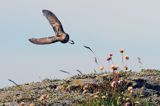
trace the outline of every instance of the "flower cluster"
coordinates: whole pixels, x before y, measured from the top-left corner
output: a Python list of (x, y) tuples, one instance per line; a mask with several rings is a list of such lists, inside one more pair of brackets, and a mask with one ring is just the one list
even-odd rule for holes
[[(125, 57), (124, 54), (125, 50), (124, 49), (120, 49), (120, 51), (122, 58), (122, 70), (128, 70), (128, 68), (127, 64), (128, 66), (127, 61), (129, 60), (129, 56), (126, 55)], [(125, 63), (124, 61), (125, 59)]]
[[(113, 63), (113, 54), (112, 53), (108, 54), (108, 55), (106, 59), (108, 61), (110, 69), (109, 67), (109, 70), (112, 70), (113, 74), (113, 79), (111, 85), (111, 86), (115, 88), (116, 87), (118, 87), (118, 83), (119, 79), (118, 71), (119, 67)], [(121, 56), (122, 60), (122, 70), (128, 70), (128, 63), (127, 63), (129, 59), (129, 56), (125, 55), (124, 56), (125, 50), (124, 49), (120, 49), (119, 52), (120, 52), (122, 57)]]

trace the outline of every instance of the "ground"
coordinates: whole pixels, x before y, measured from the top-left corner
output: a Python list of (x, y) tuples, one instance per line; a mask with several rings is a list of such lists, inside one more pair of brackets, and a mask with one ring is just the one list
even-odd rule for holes
[(0, 106), (29, 106), (27, 105), (34, 106), (76, 106), (92, 106), (93, 104), (96, 106), (100, 106), (104, 105), (111, 106), (121, 106), (130, 102), (131, 105), (126, 105), (129, 106), (158, 106), (159, 103), (160, 105), (160, 71), (156, 70), (152, 70), (146, 69), (148, 70), (142, 70), (139, 72), (125, 71), (121, 71), (118, 73), (119, 77), (118, 83), (114, 86), (112, 85), (113, 81), (113, 74), (111, 73), (93, 73), (85, 75), (86, 74), (77, 75), (63, 80), (53, 79), (46, 79), (40, 82), (27, 83), (22, 85), (16, 85), (11, 87), (5, 88), (0, 89)]

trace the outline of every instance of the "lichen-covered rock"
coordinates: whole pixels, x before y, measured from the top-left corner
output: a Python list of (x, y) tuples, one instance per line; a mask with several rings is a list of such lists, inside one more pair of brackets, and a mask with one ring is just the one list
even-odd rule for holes
[[(107, 92), (110, 96), (110, 90), (114, 88), (111, 88), (110, 83), (112, 81), (113, 77), (112, 78), (112, 73), (103, 73), (101, 74), (90, 74), (84, 75), (84, 74), (76, 76), (63, 80), (54, 80), (46, 79), (40, 82), (36, 82), (5, 88), (0, 89), (0, 106), (19, 106), (19, 103), (22, 102), (29, 106), (29, 104), (34, 103), (35, 106), (47, 105), (48, 106), (69, 106), (81, 103), (87, 100), (87, 98), (93, 98), (94, 96), (98, 96), (97, 97), (101, 95), (100, 91)], [(144, 70), (141, 72), (121, 72), (119, 73), (120, 79), (118, 85), (119, 86), (118, 90), (124, 92), (124, 94), (128, 92), (128, 87), (132, 86), (132, 95), (128, 95), (128, 96), (132, 96), (141, 99), (139, 100), (150, 101), (155, 104), (160, 104), (160, 72), (156, 70)], [(48, 95), (44, 98), (43, 95)], [(110, 97), (106, 95), (106, 97), (108, 97), (109, 98)]]

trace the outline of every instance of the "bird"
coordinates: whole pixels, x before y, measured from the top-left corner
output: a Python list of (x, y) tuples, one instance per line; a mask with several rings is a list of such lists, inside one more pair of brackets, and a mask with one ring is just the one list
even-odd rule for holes
[(70, 37), (68, 33), (64, 32), (63, 26), (62, 25), (58, 18), (57, 18), (55, 14), (48, 10), (44, 9), (45, 10), (42, 10), (43, 15), (46, 17), (53, 29), (55, 33), (55, 36), (52, 36), (40, 38), (32, 38), (28, 39), (30, 42), (38, 45), (51, 44), (56, 42), (60, 42), (64, 44), (67, 43), (74, 44), (74, 41), (69, 39), (71, 38)]

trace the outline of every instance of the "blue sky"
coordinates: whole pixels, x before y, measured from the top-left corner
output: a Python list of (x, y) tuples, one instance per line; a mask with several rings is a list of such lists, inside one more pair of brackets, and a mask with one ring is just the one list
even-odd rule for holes
[[(0, 21), (0, 69), (0, 87), (12, 85), (7, 79), (12, 79), (18, 83), (22, 83), (36, 81), (46, 78), (64, 78), (70, 76), (57, 71), (61, 69), (69, 71), (72, 75), (76, 74), (76, 69), (80, 70), (84, 73), (89, 73), (93, 71), (93, 69), (97, 69), (97, 66), (94, 62), (93, 56), (89, 51), (82, 47), (82, 45), (90, 46), (96, 53), (106, 67), (105, 57), (109, 53), (113, 53), (116, 64), (121, 63), (119, 49), (124, 48), (130, 57), (129, 65), (130, 69), (137, 70), (139, 66), (137, 61), (137, 57), (141, 57), (143, 63), (145, 68), (150, 68), (159, 69), (160, 51), (159, 47), (160, 31), (159, 32), (160, 24), (160, 6), (159, 8), (160, 1), (158, 0), (95, 0), (82, 0), (78, 1), (72, 0), (47, 0), (43, 1), (37, 0), (13, 0), (15, 1), (7, 0), (0, 0), (0, 14), (1, 12)], [(41, 9), (48, 9), (55, 13), (62, 23), (65, 31), (69, 34), (71, 38), (75, 41), (76, 45), (65, 44), (58, 43), (51, 45), (39, 46), (31, 44), (27, 39), (33, 37), (41, 37), (53, 35), (54, 33), (46, 18), (42, 14)]]

